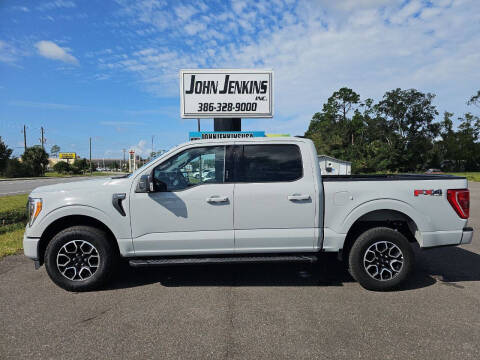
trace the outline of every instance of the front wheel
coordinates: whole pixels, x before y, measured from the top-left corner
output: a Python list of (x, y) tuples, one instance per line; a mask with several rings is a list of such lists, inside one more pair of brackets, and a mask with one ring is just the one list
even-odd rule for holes
[(88, 226), (74, 226), (63, 230), (56, 235), (48, 244), (45, 254), (45, 264), (47, 272), (51, 279), (59, 286), (68, 291), (88, 291), (99, 287), (107, 281), (111, 274), (117, 260), (117, 255), (114, 248), (104, 232), (99, 229)]
[(353, 277), (365, 288), (370, 290), (383, 291), (389, 290), (398, 286), (406, 279), (413, 269), (414, 263), (414, 253), (407, 239), (399, 232), (389, 228), (381, 227), (368, 230), (360, 235), (353, 245), (349, 255), (349, 259), (350, 271)]

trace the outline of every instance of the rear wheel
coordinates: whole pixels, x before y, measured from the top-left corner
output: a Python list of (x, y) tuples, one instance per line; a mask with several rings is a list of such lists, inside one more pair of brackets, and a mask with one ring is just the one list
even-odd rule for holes
[(382, 291), (389, 290), (398, 286), (406, 279), (413, 269), (414, 263), (414, 253), (407, 239), (399, 232), (389, 228), (381, 227), (368, 230), (360, 235), (353, 245), (349, 255), (349, 259), (350, 271), (353, 277), (365, 288), (371, 290)]
[(108, 280), (117, 261), (117, 255), (114, 248), (104, 232), (96, 228), (88, 226), (73, 226), (58, 233), (48, 244), (45, 254), (45, 264), (47, 272), (52, 280), (59, 286), (68, 291), (86, 291), (98, 288)]

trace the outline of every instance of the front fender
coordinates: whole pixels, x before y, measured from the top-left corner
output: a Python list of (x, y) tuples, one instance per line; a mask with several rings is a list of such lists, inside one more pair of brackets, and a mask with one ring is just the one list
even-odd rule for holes
[(40, 219), (38, 223), (35, 223), (30, 229), (27, 225), (27, 236), (30, 237), (37, 238), (41, 237), (46, 228), (55, 221), (61, 218), (69, 216), (84, 216), (96, 219), (106, 225), (110, 229), (117, 239), (121, 237), (121, 232), (119, 228), (114, 226), (112, 219), (103, 211), (94, 207), (86, 205), (65, 205), (51, 211)]

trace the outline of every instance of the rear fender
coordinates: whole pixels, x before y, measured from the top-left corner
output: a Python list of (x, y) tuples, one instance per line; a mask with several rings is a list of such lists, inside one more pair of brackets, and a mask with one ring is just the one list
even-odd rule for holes
[(338, 232), (346, 234), (355, 222), (363, 216), (369, 213), (380, 210), (393, 210), (404, 214), (411, 218), (419, 231), (433, 231), (432, 227), (433, 225), (428, 218), (420, 213), (407, 203), (396, 199), (377, 199), (379, 200), (374, 200), (363, 203), (353, 209), (345, 218), (341, 225), (341, 227)]

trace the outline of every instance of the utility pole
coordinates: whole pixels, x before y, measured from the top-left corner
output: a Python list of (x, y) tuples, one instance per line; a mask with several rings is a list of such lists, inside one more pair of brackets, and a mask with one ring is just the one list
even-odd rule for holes
[(125, 155), (126, 149), (123, 149), (123, 157), (122, 170), (122, 172), (125, 165)]
[(89, 158), (90, 162), (89, 160), (90, 166), (90, 177), (92, 174), (92, 158), (91, 151), (92, 153), (91, 149), (92, 151), (91, 136), (89, 139), (89, 145), (90, 153)]
[(153, 158), (154, 148), (154, 135), (152, 135), (152, 148), (151, 152), (150, 156), (151, 154), (150, 158)]
[(26, 126), (25, 124), (23, 128), (24, 140), (24, 149), (26, 152), (27, 148), (26, 133)]
[(46, 139), (44, 137), (44, 129), (45, 128), (41, 127), (41, 140), (40, 138), (42, 148), (44, 151), (44, 145), (46, 141)]

